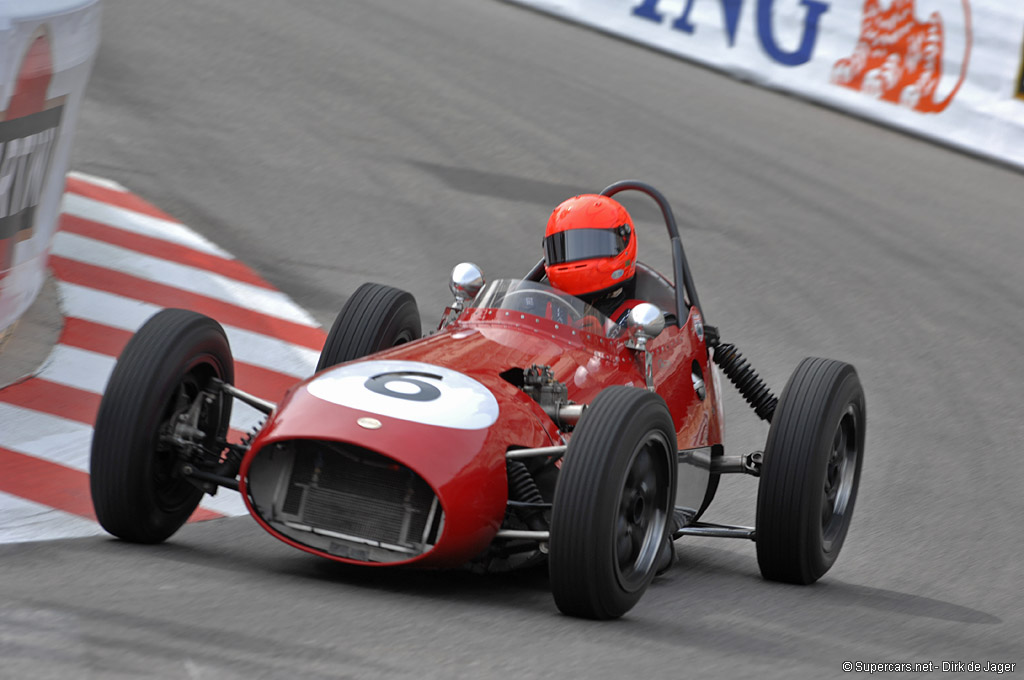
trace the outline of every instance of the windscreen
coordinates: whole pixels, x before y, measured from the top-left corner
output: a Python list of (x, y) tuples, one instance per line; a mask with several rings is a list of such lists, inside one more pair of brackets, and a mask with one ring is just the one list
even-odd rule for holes
[(567, 327), (613, 338), (620, 333), (620, 327), (594, 308), (580, 299), (538, 282), (510, 279), (499, 279), (487, 283), (480, 291), (469, 307), (480, 309), (493, 309), (515, 311), (550, 320)]

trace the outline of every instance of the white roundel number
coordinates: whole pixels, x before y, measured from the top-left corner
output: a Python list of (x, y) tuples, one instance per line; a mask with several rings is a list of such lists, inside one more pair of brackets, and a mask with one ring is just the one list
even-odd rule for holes
[(414, 372), (392, 372), (371, 377), (363, 384), (366, 388), (375, 393), (402, 399), (419, 402), (436, 400), (441, 397), (441, 389), (421, 379), (444, 380), (441, 376), (426, 373)]
[(329, 369), (306, 385), (307, 389), (313, 396), (332, 403), (367, 412), (422, 424), (468, 430), (488, 428), (498, 419), (498, 403), (491, 392), (479, 382), (457, 371), (419, 362), (387, 360), (370, 360)]

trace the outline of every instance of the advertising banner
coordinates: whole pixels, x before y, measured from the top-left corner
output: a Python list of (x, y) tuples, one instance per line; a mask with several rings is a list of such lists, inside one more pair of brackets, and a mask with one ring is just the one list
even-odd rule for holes
[(746, 80), (793, 93), (954, 146), (1024, 167), (1024, 2), (1000, 0), (512, 0), (714, 67)]
[(74, 125), (98, 44), (100, 27), (98, 0), (7, 0), (0, 4), (0, 332), (9, 327), (32, 303), (44, 281), (47, 254), (55, 229), (70, 156)]

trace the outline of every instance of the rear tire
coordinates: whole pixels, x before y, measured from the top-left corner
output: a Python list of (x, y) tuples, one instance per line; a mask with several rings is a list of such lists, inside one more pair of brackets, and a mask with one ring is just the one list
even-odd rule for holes
[(204, 493), (179, 474), (180, 452), (160, 439), (195, 401), (211, 394), (213, 401), (203, 406), (198, 424), (211, 444), (227, 435), (232, 399), (209, 387), (214, 377), (230, 384), (234, 379), (232, 354), (223, 328), (213, 319), (183, 309), (166, 309), (151, 317), (128, 342), (116, 364), (100, 404), (92, 440), (90, 470), (90, 488), (97, 519), (106, 531), (124, 540), (141, 543), (158, 543), (167, 539), (186, 522), (199, 503)]
[(587, 409), (570, 440), (555, 489), (550, 535), (549, 570), (552, 593), (559, 610), (568, 615), (593, 619), (610, 619), (622, 616), (638, 602), (655, 575), (659, 550), (666, 539), (675, 499), (677, 456), (675, 428), (663, 398), (644, 389), (617, 386), (604, 389)]
[(415, 299), (410, 293), (391, 287), (372, 283), (364, 283), (352, 294), (336, 318), (327, 338), (316, 367), (317, 371), (420, 338), (422, 333), (421, 322)]
[(858, 489), (864, 451), (865, 415), (864, 393), (854, 366), (829, 359), (808, 358), (801, 362), (786, 385), (773, 416), (765, 449), (758, 490), (756, 529), (756, 545), (759, 568), (765, 579), (797, 584), (812, 584), (829, 570), (838, 556), (849, 528)]

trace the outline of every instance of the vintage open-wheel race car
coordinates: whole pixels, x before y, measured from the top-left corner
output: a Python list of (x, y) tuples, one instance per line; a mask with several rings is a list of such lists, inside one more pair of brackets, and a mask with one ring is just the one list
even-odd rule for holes
[[(853, 366), (831, 359), (805, 358), (776, 399), (732, 344), (706, 325), (672, 211), (660, 192), (641, 182), (619, 182), (601, 192), (608, 197), (632, 189), (656, 200), (666, 221), (673, 260), (673, 282), (643, 264), (636, 269), (636, 296), (644, 300), (618, 325), (580, 300), (544, 284), (543, 260), (522, 279), (484, 280), (478, 268), (466, 262), (455, 267), (450, 285), (455, 297), (436, 331), (424, 337), (413, 295), (381, 284), (365, 284), (351, 294), (330, 331), (313, 376), (291, 387), (276, 406), (233, 386), (233, 359), (225, 334), (218, 322), (189, 310), (167, 309), (150, 318), (127, 344), (110, 378), (97, 418), (91, 454), (91, 489), (97, 517), (106, 531), (128, 542), (157, 543), (176, 533), (206, 494), (223, 487), (241, 492), (249, 512), (266, 531), (293, 547), (330, 559), (359, 565), (502, 570), (547, 562), (555, 604), (566, 614), (596, 619), (617, 618), (632, 609), (654, 578), (676, 556), (672, 540), (691, 535), (753, 539), (761, 572), (767, 579), (802, 584), (814, 582), (830, 568), (841, 550), (854, 509), (864, 449), (865, 408), (863, 391)], [(725, 455), (720, 369), (771, 428), (762, 452)], [(755, 527), (726, 526), (702, 521), (723, 473), (759, 477)], [(229, 442), (228, 421), (235, 400), (266, 413), (265, 423), (249, 438)]]

